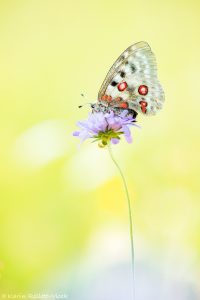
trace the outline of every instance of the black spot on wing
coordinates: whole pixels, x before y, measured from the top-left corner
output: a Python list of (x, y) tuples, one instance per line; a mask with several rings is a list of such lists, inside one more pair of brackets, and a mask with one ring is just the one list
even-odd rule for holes
[[(129, 112), (133, 117), (135, 120), (138, 114), (135, 110), (131, 109), (128, 109)], [(132, 121), (135, 122), (136, 122), (136, 120)]]
[(134, 73), (136, 72), (136, 68), (134, 64), (130, 64), (131, 72)]
[(136, 72), (136, 68), (134, 64), (127, 61), (125, 63), (126, 66), (130, 66), (129, 67), (131, 71), (131, 73), (135, 73)]
[(117, 84), (117, 82), (116, 81), (112, 81), (111, 84), (111, 86), (116, 86)]

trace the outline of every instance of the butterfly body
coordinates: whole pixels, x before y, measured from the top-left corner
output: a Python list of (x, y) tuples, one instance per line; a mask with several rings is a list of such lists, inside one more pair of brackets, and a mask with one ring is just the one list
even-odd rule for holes
[(123, 109), (128, 109), (130, 113), (136, 116), (138, 112), (147, 115), (153, 115), (157, 113), (157, 111), (161, 109), (164, 101), (164, 93), (162, 87), (157, 78), (157, 70), (155, 57), (149, 45), (145, 42), (139, 42), (126, 49), (115, 62), (109, 71), (99, 91), (97, 103), (93, 104), (93, 111), (97, 112), (98, 111), (107, 112), (112, 110), (116, 113), (120, 113)]

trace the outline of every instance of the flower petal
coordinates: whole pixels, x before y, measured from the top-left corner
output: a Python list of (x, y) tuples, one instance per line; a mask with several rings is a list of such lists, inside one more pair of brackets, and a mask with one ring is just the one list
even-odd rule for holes
[(80, 131), (74, 131), (73, 134), (73, 136), (79, 136), (80, 135)]
[(111, 141), (113, 144), (118, 144), (120, 140), (116, 138), (112, 138)]
[(90, 113), (87, 120), (77, 122), (77, 124), (82, 130), (73, 132), (73, 136), (79, 137), (82, 142), (88, 138), (97, 138), (102, 141), (107, 142), (110, 140), (114, 144), (120, 143), (117, 137), (120, 134), (124, 133), (125, 138), (128, 143), (131, 143), (132, 141), (131, 133), (129, 127), (134, 126), (140, 127), (134, 123), (134, 119), (135, 120), (131, 114), (129, 114), (128, 110), (123, 110), (120, 114), (116, 114), (111, 110), (105, 113), (101, 112), (94, 112)]
[(128, 110), (124, 110), (120, 115), (120, 117), (124, 118), (128, 113)]
[(128, 143), (131, 143), (132, 141), (131, 131), (130, 130), (128, 126), (124, 125), (123, 124), (122, 129), (124, 133), (125, 138)]

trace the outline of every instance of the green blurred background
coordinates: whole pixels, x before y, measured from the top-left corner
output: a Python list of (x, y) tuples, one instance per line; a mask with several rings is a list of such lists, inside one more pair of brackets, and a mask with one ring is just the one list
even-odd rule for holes
[[(77, 149), (78, 141), (71, 134), (77, 120), (87, 118), (88, 106), (80, 110), (76, 107), (83, 102), (79, 94), (85, 93), (92, 102), (96, 100), (99, 88), (110, 66), (123, 50), (133, 43), (144, 39), (149, 43), (157, 57), (159, 77), (165, 90), (166, 100), (163, 110), (156, 116), (147, 118), (139, 116), (138, 121), (143, 130), (133, 129), (134, 141), (130, 146), (124, 142), (114, 147), (114, 153), (127, 178), (134, 211), (134, 228), (136, 255), (136, 273), (139, 299), (200, 299), (199, 271), (200, 261), (200, 250), (199, 153), (200, 149), (199, 132), (199, 88), (200, 1), (135, 1), (131, 0), (119, 1), (64, 1), (42, 0), (0, 1), (0, 92), (1, 106), (0, 111), (1, 135), (0, 160), (1, 198), (0, 221), (0, 292), (12, 293), (47, 292), (55, 291), (68, 293), (70, 299), (96, 299), (106, 300), (118, 299), (116, 295), (108, 293), (113, 283), (108, 269), (121, 263), (128, 267), (124, 274), (129, 274), (130, 253), (129, 249), (127, 211), (120, 179), (105, 149), (99, 149), (96, 144), (86, 143)], [(98, 278), (101, 273), (109, 278), (110, 284), (99, 286), (97, 296), (91, 295), (90, 278)], [(119, 280), (123, 290), (124, 283), (120, 278), (122, 272), (119, 266)], [(159, 280), (151, 282), (154, 272)], [(120, 299), (129, 299), (122, 292)], [(181, 297), (183, 286), (187, 290)], [(145, 288), (149, 295), (142, 294)]]

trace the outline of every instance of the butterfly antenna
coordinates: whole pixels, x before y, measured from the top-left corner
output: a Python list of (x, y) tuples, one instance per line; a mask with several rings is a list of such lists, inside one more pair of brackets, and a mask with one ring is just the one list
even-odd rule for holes
[[(91, 102), (87, 102), (82, 105), (79, 105), (78, 108), (82, 108), (83, 106), (88, 105), (92, 106), (93, 104)], [(81, 95), (83, 98), (87, 100), (87, 99), (83, 93), (81, 93)]]

